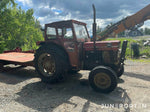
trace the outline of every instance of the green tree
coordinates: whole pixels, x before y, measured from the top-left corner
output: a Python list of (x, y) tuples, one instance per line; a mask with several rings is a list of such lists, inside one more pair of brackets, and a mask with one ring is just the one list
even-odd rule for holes
[(14, 0), (0, 0), (0, 11), (1, 11), (6, 8), (9, 3), (13, 4), (11, 5), (15, 5), (15, 4)]
[[(20, 47), (24, 50), (35, 49), (37, 48), (36, 43), (36, 41), (40, 41), (43, 40), (43, 36), (41, 31), (40, 30), (41, 27), (39, 21), (38, 21), (33, 17), (33, 13), (34, 13), (33, 9), (30, 9), (26, 11), (22, 10), (20, 6), (18, 9), (16, 4), (13, 4), (12, 6), (12, 2), (7, 2), (7, 4), (6, 3), (5, 8), (3, 4), (4, 9), (3, 7), (1, 10), (0, 15), (0, 52), (3, 52), (3, 50), (11, 50), (17, 48), (15, 47)], [(13, 0), (9, 0), (11, 1)]]

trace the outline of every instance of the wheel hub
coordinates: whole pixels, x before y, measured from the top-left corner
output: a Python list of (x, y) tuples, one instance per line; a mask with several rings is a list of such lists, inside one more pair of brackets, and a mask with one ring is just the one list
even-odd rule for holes
[(103, 89), (108, 88), (111, 84), (111, 80), (109, 76), (105, 73), (97, 73), (94, 78), (94, 82), (96, 86)]
[(43, 72), (45, 76), (53, 76), (54, 73), (56, 68), (55, 65), (55, 60), (53, 56), (49, 54), (45, 53), (46, 54), (42, 54), (39, 58), (39, 62), (38, 65), (39, 63), (39, 68), (41, 72)]

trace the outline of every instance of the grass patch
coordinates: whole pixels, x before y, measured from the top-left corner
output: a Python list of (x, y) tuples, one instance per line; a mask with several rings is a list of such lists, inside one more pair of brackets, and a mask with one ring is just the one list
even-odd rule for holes
[(135, 59), (127, 58), (127, 59), (135, 62), (139, 62), (150, 63), (150, 58), (148, 59)]

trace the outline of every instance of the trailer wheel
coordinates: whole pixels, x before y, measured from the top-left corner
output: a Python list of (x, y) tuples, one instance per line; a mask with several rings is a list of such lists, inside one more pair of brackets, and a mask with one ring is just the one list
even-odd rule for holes
[(49, 49), (45, 46), (42, 46), (44, 47), (40, 47), (36, 52), (35, 57), (34, 63), (35, 61), (35, 68), (38, 73), (39, 74), (42, 81), (46, 83), (53, 83), (58, 82), (62, 77), (63, 69), (62, 65), (63, 67), (63, 65), (61, 61), (61, 57), (58, 57), (60, 56), (56, 53), (60, 51), (60, 50), (58, 51), (57, 49), (53, 48)]
[(89, 77), (89, 82), (92, 88), (97, 92), (105, 93), (109, 93), (113, 91), (117, 86), (117, 78), (116, 74), (111, 68), (102, 66), (97, 66), (99, 67), (96, 67), (90, 72)]
[(117, 77), (121, 77), (123, 75), (124, 71), (124, 66), (122, 64), (117, 72)]

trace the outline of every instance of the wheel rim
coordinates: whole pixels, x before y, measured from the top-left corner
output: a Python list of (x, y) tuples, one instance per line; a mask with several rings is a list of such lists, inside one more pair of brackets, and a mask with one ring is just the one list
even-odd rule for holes
[(43, 75), (49, 77), (49, 76), (53, 76), (56, 70), (56, 66), (54, 57), (50, 54), (46, 53), (44, 53), (40, 55), (38, 61), (39, 70), (41, 71)]
[(97, 87), (103, 89), (108, 88), (111, 84), (111, 80), (109, 76), (105, 73), (97, 73), (94, 78), (94, 82)]

